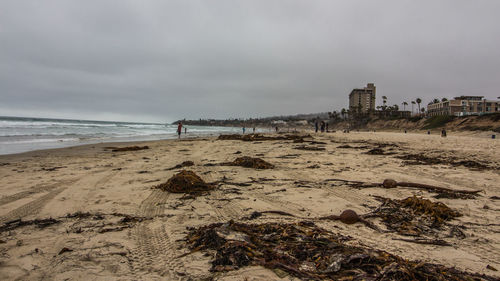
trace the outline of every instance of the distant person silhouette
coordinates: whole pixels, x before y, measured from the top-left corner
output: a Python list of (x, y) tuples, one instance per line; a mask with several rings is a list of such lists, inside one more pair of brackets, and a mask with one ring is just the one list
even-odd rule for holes
[(177, 130), (178, 136), (179, 140), (181, 135), (182, 129), (182, 123), (180, 122), (179, 121)]

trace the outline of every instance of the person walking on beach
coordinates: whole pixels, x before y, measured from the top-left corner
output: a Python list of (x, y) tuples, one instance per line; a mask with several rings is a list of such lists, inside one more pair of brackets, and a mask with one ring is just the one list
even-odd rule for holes
[(244, 127), (242, 129), (244, 135), (245, 133), (246, 128)]
[(182, 129), (182, 123), (180, 122), (179, 121), (177, 130), (178, 136), (179, 140), (181, 135)]
[(253, 127), (253, 134), (255, 134), (255, 129), (257, 128)]
[(321, 132), (322, 134), (325, 130), (325, 122), (323, 121), (321, 121), (320, 130), (321, 128)]
[(187, 127), (184, 126), (184, 133), (187, 134)]
[(318, 120), (316, 118), (315, 123), (315, 133), (317, 133), (319, 128), (318, 124)]

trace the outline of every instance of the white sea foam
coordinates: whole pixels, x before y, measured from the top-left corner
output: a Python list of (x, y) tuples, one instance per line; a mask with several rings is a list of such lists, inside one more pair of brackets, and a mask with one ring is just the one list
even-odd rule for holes
[[(9, 154), (41, 149), (63, 147), (73, 145), (92, 143), (116, 141), (153, 140), (173, 138), (177, 137), (176, 135), (177, 125), (173, 125), (146, 123), (111, 122), (79, 120), (67, 120), (35, 118), (0, 117), (0, 154)], [(194, 126), (187, 126), (188, 132), (188, 136), (194, 136), (213, 135), (223, 133), (232, 133), (241, 132), (241, 128)]]

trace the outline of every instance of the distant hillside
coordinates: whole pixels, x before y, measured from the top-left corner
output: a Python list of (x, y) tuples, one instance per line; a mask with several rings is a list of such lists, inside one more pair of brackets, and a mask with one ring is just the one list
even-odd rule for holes
[(186, 125), (214, 126), (254, 127), (264, 127), (273, 126), (279, 124), (282, 126), (286, 126), (305, 125), (312, 122), (316, 118), (327, 120), (329, 117), (328, 112), (321, 112), (323, 113), (301, 114), (285, 116), (278, 116), (258, 118), (238, 119), (210, 119), (188, 120), (177, 120), (171, 124), (177, 124), (179, 121)]
[(443, 129), (461, 131), (491, 131), (500, 133), (500, 113), (489, 114), (480, 116), (468, 116), (464, 117), (446, 116), (437, 116), (429, 118), (418, 117), (394, 119), (368, 119), (353, 121), (345, 120), (339, 117), (331, 120), (327, 111), (323, 113), (303, 114), (284, 116), (277, 116), (261, 118), (237, 119), (229, 119), (225, 120), (217, 119), (181, 120), (172, 123), (176, 124), (180, 121), (186, 125), (219, 126), (246, 127), (273, 127), (303, 129), (310, 128), (312, 129), (315, 119), (319, 117), (319, 119), (329, 123), (329, 128), (333, 130), (340, 130), (348, 128), (354, 129), (383, 130), (399, 130), (403, 129), (412, 130), (422, 130)]

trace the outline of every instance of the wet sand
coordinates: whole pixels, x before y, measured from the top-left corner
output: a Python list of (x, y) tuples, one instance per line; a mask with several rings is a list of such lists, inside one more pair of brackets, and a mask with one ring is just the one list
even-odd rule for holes
[[(90, 280), (196, 280), (213, 278), (225, 280), (295, 280), (290, 275), (280, 278), (273, 271), (260, 267), (244, 267), (235, 271), (214, 273), (209, 271), (213, 254), (200, 251), (187, 255), (188, 249), (183, 241), (187, 233), (186, 228), (241, 219), (256, 211), (279, 211), (291, 214), (295, 217), (269, 213), (255, 219), (251, 223), (272, 222), (294, 222), (309, 218), (324, 229), (354, 238), (348, 243), (384, 250), (408, 259), (441, 264), (462, 270), (500, 277), (500, 273), (486, 267), (500, 268), (500, 144), (498, 140), (468, 136), (450, 136), (443, 138), (436, 135), (392, 133), (346, 133), (312, 134), (315, 142), (295, 143), (291, 140), (261, 141), (218, 140), (214, 138), (127, 143), (101, 144), (0, 156), (0, 280)], [(403, 199), (414, 195), (441, 202), (463, 214), (449, 223), (460, 228), (465, 236), (439, 234), (451, 246), (423, 245), (397, 240), (405, 235), (377, 232), (361, 223), (348, 225), (336, 220), (315, 221), (314, 218), (338, 214), (348, 208), (360, 214), (370, 213), (380, 205), (377, 196), (395, 199)], [(197, 197), (189, 197), (154, 189), (182, 169), (169, 169), (185, 161), (193, 161), (194, 165), (183, 169), (194, 171), (206, 182), (220, 182), (215, 190)], [(458, 190), (482, 190), (475, 199), (434, 199), (435, 193), (413, 188), (354, 188), (348, 181), (379, 183), (388, 178), (400, 181), (427, 184)], [(274, 165), (274, 169), (258, 170), (249, 168), (216, 165), (234, 160), (241, 156), (258, 157)], [(124, 147), (133, 145), (150, 147), (145, 150), (114, 152), (108, 147)], [(379, 218), (370, 220), (381, 228), (386, 228)], [(295, 149), (301, 146), (320, 148), (325, 150)], [(425, 156), (422, 161), (415, 161), (415, 155)]]

